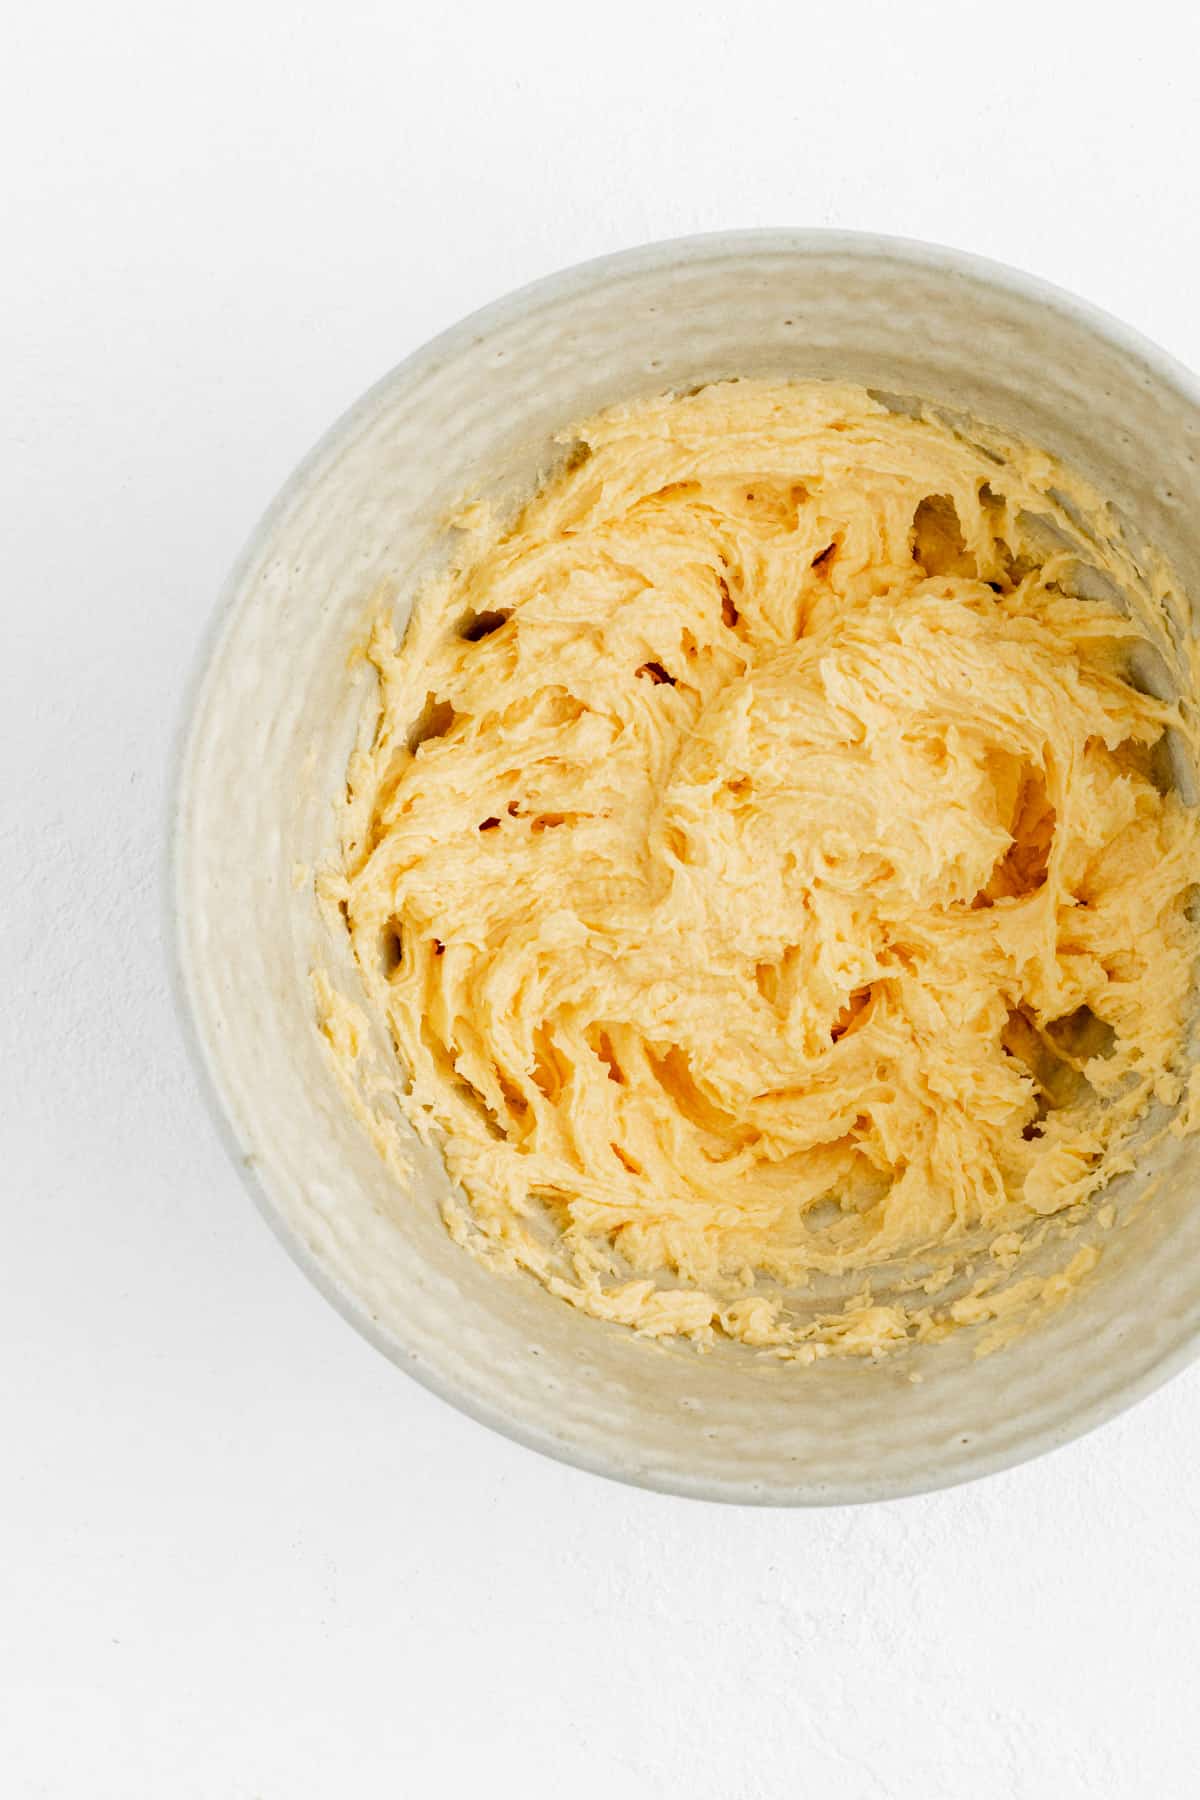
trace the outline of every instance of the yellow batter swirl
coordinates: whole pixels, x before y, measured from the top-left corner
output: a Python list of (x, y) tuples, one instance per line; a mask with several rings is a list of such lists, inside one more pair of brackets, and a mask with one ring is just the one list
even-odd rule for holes
[(531, 1271), (583, 1309), (654, 1333), (725, 1334), (788, 1353), (875, 1349), (945, 1328), (949, 1314), (865, 1296), (835, 1316), (796, 1303), (812, 1277), (954, 1263), (987, 1242), (1078, 1205), (1127, 1164), (1129, 1135), (1154, 1099), (1175, 1102), (1197, 943), (1185, 906), (1200, 869), (1196, 817), (1171, 790), (1168, 739), (1186, 748), (1190, 726), (1167, 694), (1192, 679), (1166, 578), (1136, 567), (1093, 499), (1041, 453), (898, 411), (844, 385), (736, 382), (614, 410), (582, 427), (568, 463), (503, 531), (469, 515), (460, 565), (423, 592), (402, 645), (381, 620), (371, 642), (380, 695), (351, 768), (336, 897), (342, 902), (371, 1007), (388, 1023), (407, 1112), (437, 1134), (469, 1206), (450, 1220), (464, 1238)]

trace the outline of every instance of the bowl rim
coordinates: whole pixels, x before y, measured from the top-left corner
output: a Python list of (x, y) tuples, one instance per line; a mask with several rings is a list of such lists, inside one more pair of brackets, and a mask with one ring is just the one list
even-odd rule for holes
[(576, 1445), (479, 1403), (379, 1327), (359, 1298), (336, 1279), (283, 1216), (259, 1171), (261, 1153), (243, 1144), (219, 1091), (216, 1051), (201, 1030), (191, 974), (194, 950), (186, 895), (189, 866), (186, 838), (197, 741), (207, 683), (245, 598), (247, 576), (288, 513), (324, 465), (397, 382), (413, 383), (496, 326), (559, 301), (610, 277), (771, 252), (906, 263), (1016, 295), (1073, 321), (1157, 377), (1200, 411), (1200, 377), (1160, 345), (1110, 312), (1054, 283), (996, 260), (934, 242), (880, 233), (816, 228), (758, 227), (714, 231), (652, 241), (569, 265), (530, 281), (462, 317), (411, 351), (343, 410), (294, 468), (249, 532), (193, 645), (169, 745), (159, 876), (163, 940), (169, 991), (195, 1081), (218, 1139), (256, 1208), (296, 1266), (358, 1333), (435, 1397), (498, 1434), (561, 1463), (643, 1490), (712, 1502), (788, 1508), (868, 1504), (940, 1492), (1037, 1459), (1096, 1430), (1163, 1385), (1200, 1356), (1200, 1322), (1181, 1325), (1174, 1340), (1139, 1376), (1113, 1381), (1094, 1401), (1061, 1423), (1044, 1427), (995, 1451), (960, 1446), (935, 1474), (885, 1476), (866, 1483), (808, 1485), (799, 1477), (770, 1490), (643, 1470)]

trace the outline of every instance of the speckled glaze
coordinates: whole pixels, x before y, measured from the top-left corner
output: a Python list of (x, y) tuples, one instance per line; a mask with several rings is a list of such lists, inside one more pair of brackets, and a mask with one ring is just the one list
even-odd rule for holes
[(334, 1080), (315, 1026), (308, 969), (335, 956), (296, 866), (311, 869), (333, 843), (333, 810), (369, 675), (352, 658), (370, 593), (383, 581), (403, 596), (446, 554), (445, 511), (466, 495), (518, 499), (552, 458), (554, 434), (604, 404), (731, 375), (842, 376), (897, 395), (924, 395), (1048, 446), (1110, 495), (1131, 539), (1153, 538), (1200, 596), (1200, 391), (1189, 374), (1123, 327), (1064, 294), (998, 267), (929, 246), (828, 232), (748, 232), (653, 245), (552, 276), (450, 329), (386, 377), (333, 428), (268, 512), (229, 581), (181, 750), (171, 872), (182, 1011), (227, 1141), (277, 1235), (332, 1301), (398, 1365), (474, 1417), (533, 1447), (603, 1474), (686, 1495), (741, 1502), (813, 1504), (887, 1498), (977, 1477), (1063, 1443), (1145, 1393), (1194, 1355), (1200, 1330), (1200, 1141), (1174, 1141), (1156, 1165), (1161, 1191), (1141, 1209), (1131, 1182), (1097, 1275), (1076, 1299), (1000, 1354), (977, 1361), (971, 1333), (882, 1362), (779, 1367), (726, 1344), (707, 1354), (647, 1342), (578, 1314), (530, 1280), (492, 1275), (449, 1240), (437, 1213), (446, 1178), (436, 1154), (413, 1143), (414, 1180), (402, 1188), (361, 1131)]

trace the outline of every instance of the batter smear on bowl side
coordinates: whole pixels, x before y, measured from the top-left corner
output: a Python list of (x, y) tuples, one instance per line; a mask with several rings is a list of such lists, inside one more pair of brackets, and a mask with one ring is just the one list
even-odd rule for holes
[[(585, 1311), (656, 1334), (724, 1335), (789, 1356), (874, 1352), (1003, 1311), (1003, 1276), (1047, 1219), (1077, 1210), (1132, 1160), (1131, 1137), (1153, 1104), (1180, 1101), (1198, 935), (1187, 906), (1200, 872), (1200, 832), (1174, 781), (1193, 752), (1194, 649), (1168, 571), (1134, 560), (1101, 502), (1042, 452), (835, 384), (744, 382), (628, 405), (583, 424), (559, 473), (506, 525), (469, 510), (458, 565), (422, 590), (402, 643), (382, 613), (369, 646), (379, 683), (350, 769), (338, 864), (321, 883), (346, 920), (368, 1001), (395, 1046), (394, 1089), (410, 1119), (440, 1143), (460, 1192), (447, 1223), (479, 1253), (526, 1269)], [(1033, 1285), (1049, 1299), (1066, 1292), (1096, 1257), (1064, 1241), (1059, 1271)], [(360, 1034), (336, 1029), (334, 991), (320, 979), (326, 1029), (348, 1058)], [(852, 1278), (841, 1303), (803, 1303), (828, 1277)], [(942, 1305), (964, 1263), (997, 1271)], [(877, 1291), (901, 1267), (928, 1277)]]

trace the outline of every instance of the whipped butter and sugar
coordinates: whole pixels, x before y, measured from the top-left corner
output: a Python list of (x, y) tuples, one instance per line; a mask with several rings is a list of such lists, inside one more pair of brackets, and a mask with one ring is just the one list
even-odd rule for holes
[[(1171, 787), (1168, 742), (1177, 757), (1195, 748), (1189, 711), (1165, 695), (1195, 688), (1191, 639), (1182, 630), (1167, 573), (1139, 567), (1098, 500), (1043, 453), (829, 384), (724, 383), (607, 412), (571, 434), (578, 448), (508, 523), (465, 515), (460, 559), (425, 587), (399, 643), (381, 612), (368, 656), (378, 672), (351, 770), (336, 867), (324, 872), (321, 892), (342, 910), (365, 990), (394, 1045), (394, 1088), (407, 1117), (441, 1145), (460, 1194), (446, 1221), (479, 1254), (529, 1271), (586, 1312), (655, 1334), (723, 1335), (799, 1357), (877, 1351), (1005, 1311), (1005, 1278), (1023, 1246), (1078, 1209), (1129, 1164), (1132, 1134), (1154, 1102), (1178, 1102), (1196, 956), (1190, 889), (1200, 876), (1200, 825)], [(1023, 1299), (1058, 1298), (1093, 1262), (1066, 1235), (1049, 1279), (1008, 1283)], [(852, 1297), (829, 1311), (802, 1304), (815, 1276), (847, 1279)], [(993, 1271), (963, 1298), (938, 1302), (973, 1257)], [(337, 1029), (324, 981), (322, 1009), (337, 1054), (353, 1059), (359, 1034)]]

